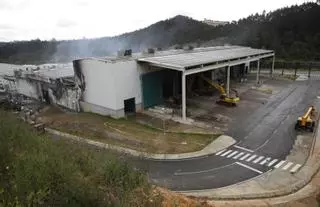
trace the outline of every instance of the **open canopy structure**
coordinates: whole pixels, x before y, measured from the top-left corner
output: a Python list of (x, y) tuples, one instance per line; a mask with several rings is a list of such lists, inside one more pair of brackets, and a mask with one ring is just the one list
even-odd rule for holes
[(219, 47), (213, 47), (191, 50), (178, 54), (172, 54), (168, 55), (139, 58), (138, 62), (148, 63), (149, 65), (173, 70), (177, 70), (182, 72), (182, 119), (186, 121), (186, 76), (189, 75), (222, 68), (227, 68), (227, 78), (226, 91), (229, 96), (230, 82), (230, 67), (233, 66), (243, 64), (247, 64), (251, 62), (257, 61), (257, 83), (259, 83), (260, 59), (273, 57), (273, 62), (271, 70), (271, 76), (274, 69), (274, 58), (275, 54), (272, 50), (254, 49), (249, 47), (231, 46), (221, 46)]

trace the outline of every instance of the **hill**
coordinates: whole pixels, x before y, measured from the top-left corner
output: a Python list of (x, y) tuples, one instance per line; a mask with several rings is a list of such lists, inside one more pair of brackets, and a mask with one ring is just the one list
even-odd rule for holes
[(163, 21), (158, 22), (145, 28), (113, 37), (105, 37), (93, 39), (72, 40), (58, 41), (54, 40), (50, 41), (43, 41), (37, 40), (0, 44), (0, 61), (14, 63), (30, 63), (53, 62), (69, 61), (73, 58), (91, 56), (104, 56), (112, 54), (121, 49), (126, 49), (130, 48), (134, 51), (140, 51), (144, 49), (152, 47), (165, 49), (169, 47), (173, 47), (192, 43), (196, 46), (206, 46), (226, 44), (233, 44), (242, 45), (260, 48), (274, 49), (279, 57), (285, 59), (302, 60), (320, 60), (320, 20), (320, 7), (318, 3), (307, 3), (300, 5), (296, 5), (276, 10), (269, 13), (264, 12), (258, 15), (258, 13), (223, 26), (214, 27), (188, 17), (179, 15)]

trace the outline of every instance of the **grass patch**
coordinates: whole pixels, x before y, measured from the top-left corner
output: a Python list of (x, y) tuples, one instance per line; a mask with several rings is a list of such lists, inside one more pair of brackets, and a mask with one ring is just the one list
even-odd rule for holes
[(85, 145), (61, 140), (53, 140), (46, 137), (37, 135), (29, 126), (19, 120), (10, 113), (4, 112), (0, 110), (0, 206), (129, 206), (160, 206), (162, 197), (158, 195), (154, 195), (152, 187), (148, 184), (146, 176), (142, 173), (133, 169), (127, 164), (117, 159), (116, 157), (94, 148), (89, 148)]
[(155, 153), (180, 153), (196, 151), (203, 149), (208, 144), (220, 135), (208, 135), (184, 133), (170, 133), (145, 125), (136, 122), (134, 118), (124, 119), (126, 118), (114, 119), (113, 118), (90, 113), (66, 113), (59, 111), (56, 109), (51, 109), (41, 115), (43, 120), (48, 126), (61, 131), (91, 139), (134, 149), (141, 151)]

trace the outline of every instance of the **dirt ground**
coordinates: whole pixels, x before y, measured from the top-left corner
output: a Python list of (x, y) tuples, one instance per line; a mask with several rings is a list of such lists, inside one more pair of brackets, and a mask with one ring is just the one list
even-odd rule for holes
[(180, 153), (196, 151), (203, 149), (208, 144), (214, 140), (219, 135), (209, 135), (185, 133), (172, 133), (166, 132), (140, 124), (135, 121), (135, 117), (124, 119), (115, 119), (90, 113), (76, 113), (64, 112), (57, 108), (49, 107), (39, 115), (38, 122), (45, 123), (46, 127), (48, 127), (72, 134), (83, 137), (111, 144), (122, 146), (141, 151), (156, 153)]

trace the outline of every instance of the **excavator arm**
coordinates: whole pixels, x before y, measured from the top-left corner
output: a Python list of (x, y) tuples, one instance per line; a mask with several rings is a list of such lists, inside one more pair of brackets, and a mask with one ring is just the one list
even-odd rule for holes
[(226, 93), (224, 87), (216, 83), (212, 82), (212, 80), (208, 78), (203, 75), (200, 75), (200, 77), (210, 85), (215, 88), (219, 91), (221, 95), (226, 95)]

